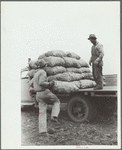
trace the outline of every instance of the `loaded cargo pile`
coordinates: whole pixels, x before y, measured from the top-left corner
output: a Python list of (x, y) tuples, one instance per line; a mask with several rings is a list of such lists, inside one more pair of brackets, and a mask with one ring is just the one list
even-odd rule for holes
[[(95, 86), (96, 84), (94, 80), (93, 79), (92, 74), (89, 67), (88, 63), (84, 60), (78, 55), (72, 52), (64, 52), (61, 50), (52, 50), (54, 51), (49, 51), (39, 56), (37, 60), (29, 62), (30, 70), (31, 68), (29, 76), (33, 77), (33, 75), (31, 76), (32, 71), (33, 69), (38, 71), (39, 69), (40, 68), (46, 71), (47, 75), (48, 81), (49, 82), (53, 80), (55, 83), (52, 89), (53, 92), (56, 93), (70, 93), (78, 91), (80, 89), (91, 88)], [(45, 67), (45, 63), (46, 61), (47, 65)]]

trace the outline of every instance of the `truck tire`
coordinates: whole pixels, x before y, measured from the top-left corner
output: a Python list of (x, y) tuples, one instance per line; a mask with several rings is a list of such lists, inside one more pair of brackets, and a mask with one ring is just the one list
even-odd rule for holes
[(67, 110), (69, 118), (73, 121), (76, 122), (85, 122), (85, 121), (89, 122), (95, 118), (96, 114), (96, 110), (93, 103), (90, 102), (86, 97), (79, 95), (80, 96), (75, 96), (69, 101)]

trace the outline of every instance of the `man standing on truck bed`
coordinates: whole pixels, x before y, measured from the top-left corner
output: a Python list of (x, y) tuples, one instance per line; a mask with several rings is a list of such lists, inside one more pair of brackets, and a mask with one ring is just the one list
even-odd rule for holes
[[(36, 92), (36, 100), (38, 101), (39, 105), (39, 134), (41, 135), (45, 135), (45, 133), (53, 134), (55, 132), (54, 128), (56, 127), (60, 127), (59, 124), (60, 124), (57, 119), (58, 119), (58, 117), (60, 110), (60, 101), (56, 95), (52, 93), (49, 89), (54, 85), (54, 83), (53, 81), (49, 82), (47, 80), (47, 76), (45, 71), (41, 69), (37, 72), (35, 71), (33, 82), (34, 86), (34, 89), (31, 89), (30, 93), (31, 92)], [(53, 104), (51, 116), (51, 122), (49, 130), (47, 130), (47, 104)]]
[(90, 41), (93, 45), (91, 49), (91, 57), (89, 63), (90, 67), (92, 62), (92, 71), (94, 79), (97, 85), (96, 86), (94, 89), (95, 90), (99, 89), (103, 89), (103, 78), (102, 71), (103, 61), (102, 59), (104, 55), (103, 46), (103, 45), (99, 43), (96, 39), (97, 39), (95, 35), (94, 34), (90, 34), (88, 40), (90, 40)]

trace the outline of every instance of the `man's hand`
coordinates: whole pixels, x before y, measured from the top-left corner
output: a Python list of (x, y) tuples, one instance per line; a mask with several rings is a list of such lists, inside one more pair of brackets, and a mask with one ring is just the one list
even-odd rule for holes
[(94, 63), (96, 65), (98, 65), (99, 62), (95, 60)]
[(89, 65), (91, 66), (91, 58), (89, 61)]
[(34, 88), (31, 87), (29, 90), (29, 92), (33, 94), (36, 93), (34, 89)]

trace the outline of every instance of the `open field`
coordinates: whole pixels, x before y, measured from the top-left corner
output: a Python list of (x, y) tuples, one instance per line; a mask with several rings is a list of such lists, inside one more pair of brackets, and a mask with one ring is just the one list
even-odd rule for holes
[[(45, 145), (117, 145), (117, 117), (114, 113), (113, 115), (107, 114), (97, 114), (97, 116), (92, 122), (88, 123), (76, 123), (70, 120), (65, 109), (61, 110), (59, 117), (59, 121), (61, 124), (61, 128), (56, 130), (56, 133), (48, 136), (39, 136), (38, 133), (38, 109), (32, 109), (26, 108), (21, 114), (22, 138), (21, 142), (22, 146), (29, 146), (36, 145), (34, 146)], [(50, 111), (49, 109), (47, 114), (48, 122), (48, 127), (50, 123)]]

